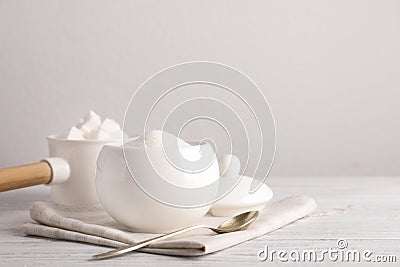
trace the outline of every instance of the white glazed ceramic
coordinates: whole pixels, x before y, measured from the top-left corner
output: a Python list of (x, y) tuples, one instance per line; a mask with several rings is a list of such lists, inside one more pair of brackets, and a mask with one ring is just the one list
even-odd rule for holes
[[(261, 186), (257, 191), (251, 194), (249, 192), (250, 188), (253, 178), (245, 176), (243, 176), (237, 186), (224, 197), (212, 205), (211, 210), (212, 215), (222, 217), (227, 217), (234, 216), (243, 212), (254, 210), (260, 211), (265, 208), (267, 202), (271, 200), (273, 196), (273, 192), (267, 185), (263, 184)], [(222, 184), (224, 179), (231, 179), (235, 177), (231, 177), (226, 176), (221, 178), (220, 184), (221, 182)]]
[[(162, 233), (171, 231), (191, 225), (207, 213), (211, 205), (209, 204), (197, 207), (188, 207), (172, 206), (155, 199), (144, 192), (130, 173), (145, 179), (149, 186), (163, 190), (164, 188), (160, 187), (158, 174), (165, 178), (168, 183), (186, 188), (195, 188), (209, 185), (211, 188), (205, 197), (212, 199), (218, 194), (219, 169), (218, 163), (215, 157), (215, 153), (209, 144), (201, 144), (207, 148), (201, 153), (213, 153), (213, 160), (208, 168), (198, 173), (189, 174), (173, 167), (163, 157), (163, 151), (158, 148), (147, 149), (140, 147), (104, 146), (99, 156), (97, 164), (96, 185), (99, 198), (102, 205), (109, 215), (123, 225), (135, 231)], [(198, 146), (182, 149), (195, 149), (198, 153)], [(124, 160), (124, 148), (129, 168)], [(148, 159), (151, 158), (151, 162), (159, 167), (154, 168)], [(174, 196), (179, 199), (180, 195)]]
[(233, 216), (247, 211), (256, 210), (260, 211), (260, 210), (264, 209), (268, 201), (272, 199), (273, 193), (271, 189), (267, 185), (263, 184), (261, 186), (257, 191), (251, 194), (249, 192), (253, 178), (245, 176), (240, 177), (240, 170), (241, 166), (239, 158), (234, 155), (227, 154), (222, 156), (219, 161), (220, 173), (221, 177), (220, 182), (221, 195), (228, 190), (236, 183), (237, 179), (241, 179), (237, 185), (226, 195), (221, 199), (214, 203), (211, 208), (211, 212), (213, 216), (228, 217)]
[[(69, 140), (57, 138), (56, 136), (50, 136), (46, 139), (48, 140), (50, 157), (55, 157), (64, 159), (68, 163), (70, 171), (69, 178), (58, 184), (51, 184), (51, 193), (52, 201), (58, 204), (69, 205), (87, 205), (97, 203), (99, 202), (96, 191), (95, 182), (95, 177), (96, 163), (99, 152), (105, 144), (116, 143), (120, 143), (123, 141), (107, 140)], [(46, 160), (52, 161), (55, 158), (50, 158)]]

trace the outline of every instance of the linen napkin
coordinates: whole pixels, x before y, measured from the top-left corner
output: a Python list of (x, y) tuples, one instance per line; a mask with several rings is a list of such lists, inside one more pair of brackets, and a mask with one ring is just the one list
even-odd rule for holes
[[(157, 236), (157, 234), (131, 232), (113, 220), (100, 205), (96, 205), (81, 207), (62, 206), (49, 202), (35, 202), (30, 210), (30, 216), (35, 222), (25, 223), (22, 228), (25, 234), (50, 238), (82, 242), (111, 247), (119, 247), (123, 245), (136, 243), (149, 238)], [(316, 207), (314, 200), (306, 196), (292, 196), (287, 198), (268, 204), (259, 217), (248, 229), (236, 232), (221, 234), (216, 234), (209, 230), (203, 229), (193, 231), (154, 244), (140, 250), (142, 251), (159, 254), (186, 256), (198, 256), (218, 251), (266, 234), (304, 217), (313, 212)], [(206, 215), (197, 223), (215, 227), (228, 218)]]

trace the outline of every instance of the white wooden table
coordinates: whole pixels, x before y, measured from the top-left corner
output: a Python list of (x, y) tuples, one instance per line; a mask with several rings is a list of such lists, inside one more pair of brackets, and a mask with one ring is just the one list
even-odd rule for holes
[[(256, 253), (267, 245), (269, 249), (290, 251), (296, 249), (301, 251), (306, 249), (320, 251), (331, 247), (336, 248), (336, 240), (345, 238), (348, 242), (348, 249), (371, 250), (374, 254), (395, 255), (398, 263), (386, 263), (385, 266), (398, 266), (400, 262), (400, 177), (315, 177), (313, 178), (268, 178), (267, 182), (274, 191), (276, 199), (295, 194), (304, 194), (314, 197), (318, 205), (318, 209), (313, 215), (260, 238), (242, 244), (210, 255), (186, 258), (138, 253), (110, 260), (96, 262), (88, 261), (91, 255), (108, 250), (107, 248), (86, 244), (53, 240), (35, 237), (28, 237), (21, 233), (20, 228), (22, 223), (29, 220), (28, 210), (33, 201), (40, 200), (49, 200), (48, 188), (44, 186), (18, 190), (11, 192), (0, 193), (0, 266), (69, 266), (82, 265), (87, 266), (144, 265), (171, 266), (190, 265), (238, 265), (242, 266), (255, 265), (267, 265), (281, 264), (280, 261), (259, 261)], [(336, 264), (326, 258), (323, 263)], [(300, 265), (309, 265), (305, 263)]]

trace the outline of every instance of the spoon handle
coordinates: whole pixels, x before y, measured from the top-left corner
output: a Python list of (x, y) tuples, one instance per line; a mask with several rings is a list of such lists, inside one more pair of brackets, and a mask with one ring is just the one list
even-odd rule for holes
[(163, 240), (192, 230), (202, 228), (210, 228), (210, 227), (202, 225), (197, 225), (185, 228), (169, 233), (160, 236), (145, 240), (141, 242), (131, 245), (123, 246), (117, 249), (112, 250), (101, 254), (99, 254), (92, 256), (92, 259), (98, 260), (103, 259), (109, 258), (121, 255), (129, 252), (134, 251), (149, 245), (149, 244)]

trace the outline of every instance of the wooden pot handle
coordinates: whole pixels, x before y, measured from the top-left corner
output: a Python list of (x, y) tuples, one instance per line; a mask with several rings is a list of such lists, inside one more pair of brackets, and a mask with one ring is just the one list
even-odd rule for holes
[(0, 192), (26, 187), (42, 184), (47, 184), (51, 181), (52, 177), (52, 169), (48, 162), (40, 162), (29, 164), (5, 168), (0, 169)]

